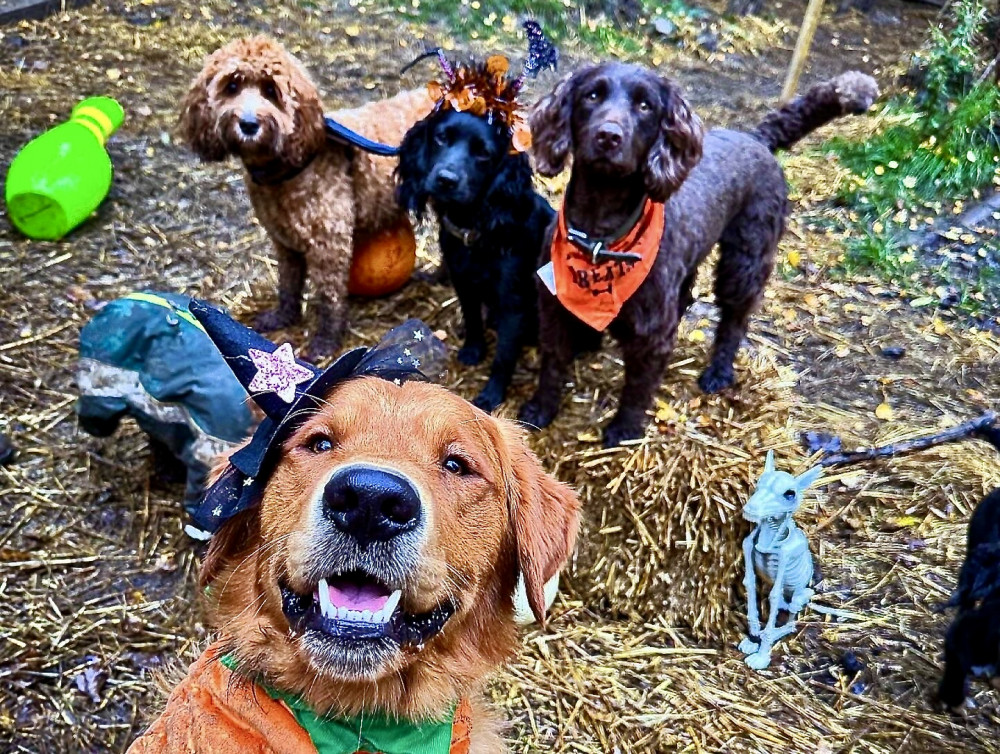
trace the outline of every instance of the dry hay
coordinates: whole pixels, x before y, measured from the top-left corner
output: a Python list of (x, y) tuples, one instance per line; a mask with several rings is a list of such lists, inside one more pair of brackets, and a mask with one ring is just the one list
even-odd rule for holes
[[(954, 586), (968, 510), (987, 486), (999, 483), (993, 452), (970, 444), (848, 471), (808, 498), (801, 518), (826, 574), (821, 601), (850, 616), (838, 620), (805, 611), (800, 632), (778, 645), (771, 670), (756, 675), (735, 651), (743, 603), (733, 547), (742, 525), (737, 515), (769, 447), (776, 447), (784, 467), (798, 471), (807, 462), (796, 441), (802, 428), (840, 433), (850, 445), (887, 439), (870, 410), (887, 398), (901, 419), (899, 434), (914, 434), (978, 412), (994, 384), (997, 342), (929, 319), (855, 280), (836, 282), (821, 273), (835, 244), (794, 224), (781, 252), (800, 251), (803, 264), (782, 265), (752, 331), (754, 353), (740, 361), (740, 389), (720, 398), (700, 398), (693, 380), (707, 362), (702, 314), (689, 316), (649, 439), (642, 446), (606, 453), (596, 445), (599, 427), (609, 419), (622, 378), (613, 349), (577, 364), (576, 387), (554, 426), (534, 439), (548, 467), (577, 486), (586, 500), (586, 523), (577, 560), (547, 630), (528, 633), (522, 656), (489, 687), (511, 725), (513, 751), (588, 754), (615, 752), (997, 752), (995, 693), (974, 686), (975, 712), (966, 723), (935, 712), (926, 701), (940, 673), (939, 648), (949, 617), (932, 611)], [(205, 52), (240, 32), (273, 31), (303, 55), (333, 105), (357, 103), (400, 85), (395, 73), (420, 44), (386, 12), (345, 39), (340, 27), (359, 18), (340, 4), (239, 4), (210, 0), (195, 5), (166, 1), (114, 3), (3, 31), (2, 49), (16, 64), (0, 68), (1, 107), (7, 128), (0, 136), (0, 161), (89, 92), (103, 89), (123, 99), (129, 119), (110, 145), (117, 172), (113, 192), (96, 217), (61, 244), (29, 244), (0, 228), (0, 430), (12, 436), (22, 455), (0, 473), (0, 751), (121, 752), (160, 703), (154, 671), (190, 658), (207, 639), (196, 586), (197, 553), (181, 531), (180, 490), (150, 479), (144, 435), (130, 426), (104, 442), (79, 435), (73, 421), (75, 337), (96, 304), (142, 286), (185, 290), (230, 304), (242, 317), (268, 305), (274, 296), (274, 261), (232, 165), (202, 166), (169, 138), (177, 102)], [(715, 121), (753, 120), (776, 95), (788, 51), (766, 50), (742, 67), (690, 65), (683, 52), (670, 65), (699, 106), (712, 106)], [(418, 283), (387, 300), (358, 303), (348, 345), (367, 343), (409, 315), (419, 316), (458, 339), (458, 310), (450, 287)], [(862, 57), (895, 58), (914, 25), (893, 27), (860, 52), (866, 20), (832, 21), (831, 28), (854, 46), (815, 49), (814, 65), (832, 70)], [(788, 169), (808, 199), (827, 196), (822, 159), (803, 158)], [(514, 409), (531, 393), (538, 354), (529, 354), (508, 403)], [(454, 370), (450, 386), (472, 397), (487, 378), (485, 368)], [(909, 356), (886, 376), (879, 343), (903, 343)], [(721, 564), (699, 584), (676, 564), (714, 558)], [(848, 649), (864, 662), (857, 675), (839, 665)], [(309, 332), (295, 329), (285, 335), (300, 344)], [(721, 548), (714, 528), (731, 527)], [(424, 238), (422, 265), (433, 264)], [(797, 387), (783, 367), (792, 364)]]
[(740, 579), (741, 541), (749, 530), (739, 514), (763, 465), (763, 452), (774, 447), (784, 468), (798, 468), (802, 459), (788, 428), (790, 408), (795, 400), (793, 374), (778, 367), (772, 351), (761, 348), (739, 368), (739, 390), (722, 397), (701, 396), (692, 380), (708, 357), (704, 349), (686, 342), (678, 351), (665, 383), (670, 393), (658, 399), (655, 419), (646, 440), (619, 450), (594, 449), (598, 423), (607, 421), (605, 394), (621, 386), (621, 370), (609, 359), (579, 366), (572, 411), (565, 410), (537, 447), (543, 457), (558, 458), (558, 475), (582, 492), (584, 520), (574, 571), (574, 584), (587, 599), (626, 615), (660, 616), (671, 624), (692, 627), (699, 637), (718, 639), (730, 624), (734, 584)]

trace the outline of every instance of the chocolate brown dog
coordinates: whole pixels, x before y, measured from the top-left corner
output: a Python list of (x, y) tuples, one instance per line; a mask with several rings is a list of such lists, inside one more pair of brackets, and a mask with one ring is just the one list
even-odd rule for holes
[[(818, 127), (843, 114), (865, 112), (879, 93), (872, 78), (852, 71), (817, 86), (771, 113), (751, 134), (719, 129), (706, 133), (674, 82), (638, 66), (609, 63), (586, 67), (565, 78), (535, 106), (530, 119), (538, 172), (550, 176), (559, 173), (572, 154), (572, 173), (560, 217), (549, 235), (568, 239), (556, 257), (547, 243), (540, 262), (572, 265), (565, 284), (554, 278), (559, 297), (540, 285), (540, 336), (542, 360), (539, 388), (520, 412), (520, 420), (536, 427), (548, 426), (557, 414), (574, 353), (599, 344), (605, 326), (622, 347), (626, 378), (616, 415), (604, 432), (606, 447), (643, 435), (646, 417), (672, 351), (679, 320), (693, 300), (691, 291), (699, 265), (718, 243), (720, 250), (714, 294), (720, 314), (712, 361), (698, 382), (705, 392), (717, 392), (735, 383), (733, 360), (747, 329), (748, 319), (761, 300), (788, 211), (786, 180), (772, 152), (788, 147)], [(602, 308), (593, 318), (587, 314), (588, 297)], [(615, 287), (637, 286), (627, 297)]]

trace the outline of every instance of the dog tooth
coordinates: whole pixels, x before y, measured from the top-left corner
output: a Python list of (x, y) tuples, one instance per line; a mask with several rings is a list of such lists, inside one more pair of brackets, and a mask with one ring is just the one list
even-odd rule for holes
[(392, 617), (401, 598), (401, 590), (396, 590), (389, 597), (383, 608), (386, 620)]
[(333, 617), (333, 610), (330, 602), (328, 585), (326, 579), (320, 579), (318, 586), (320, 609), (322, 615), (326, 617)]
[(365, 622), (371, 622), (372, 618), (372, 611), (366, 609), (361, 612), (361, 620)]
[(384, 608), (379, 610), (372, 615), (372, 621), (376, 623), (384, 623), (386, 620), (384, 612)]
[(352, 610), (348, 612), (348, 618), (351, 620), (356, 622), (361, 620), (361, 612), (356, 610)]
[(344, 606), (340, 606), (336, 611), (336, 617), (342, 619), (346, 619), (350, 611)]

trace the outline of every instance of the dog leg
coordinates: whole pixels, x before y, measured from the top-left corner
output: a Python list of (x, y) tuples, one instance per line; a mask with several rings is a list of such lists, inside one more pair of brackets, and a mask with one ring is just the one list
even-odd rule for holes
[(315, 330), (308, 345), (302, 355), (311, 361), (335, 354), (339, 351), (347, 322), (347, 287), (353, 250), (353, 227), (339, 227), (327, 229), (322, 245), (311, 248), (307, 256), (310, 273), (314, 280), (315, 299), (313, 305), (316, 315)]
[[(633, 342), (623, 346), (623, 358), (625, 369), (625, 384), (621, 393), (618, 411), (604, 430), (604, 447), (614, 447), (625, 441), (639, 438), (643, 436), (647, 422), (646, 411), (651, 407), (655, 393), (662, 381), (672, 348), (673, 333), (666, 340), (667, 350), (650, 350), (646, 348), (637, 348)], [(663, 340), (658, 345), (663, 345)]]
[(525, 317), (516, 302), (510, 302), (511, 309), (498, 313), (496, 354), (491, 368), (489, 380), (482, 391), (473, 401), (474, 405), (489, 413), (503, 402), (523, 347), (525, 323)]
[(564, 310), (554, 295), (546, 289), (540, 292), (539, 303), (541, 366), (538, 386), (534, 394), (522, 407), (518, 416), (519, 421), (532, 428), (540, 429), (549, 426), (558, 413), (563, 393), (569, 377), (573, 356), (571, 327), (567, 320), (573, 316)]
[(473, 286), (459, 285), (456, 279), (456, 291), (463, 317), (465, 331), (463, 344), (458, 353), (458, 358), (461, 363), (472, 367), (482, 362), (485, 357), (487, 350), (483, 320), (483, 301)]
[(699, 387), (706, 393), (714, 393), (719, 392), (733, 385), (736, 381), (733, 363), (745, 333), (749, 310), (739, 312), (723, 305), (721, 305), (721, 318), (716, 333), (712, 361), (698, 380)]
[(275, 250), (278, 263), (278, 307), (260, 314), (254, 319), (254, 328), (260, 332), (265, 333), (296, 325), (301, 321), (301, 304), (306, 272), (306, 256), (275, 242)]

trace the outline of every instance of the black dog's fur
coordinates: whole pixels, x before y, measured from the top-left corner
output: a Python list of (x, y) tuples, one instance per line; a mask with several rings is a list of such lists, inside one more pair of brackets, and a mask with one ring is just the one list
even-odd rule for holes
[[(489, 412), (496, 408), (504, 399), (523, 346), (537, 339), (537, 295), (533, 278), (545, 231), (555, 213), (546, 201), (533, 190), (531, 165), (526, 154), (510, 152), (511, 140), (504, 126), (498, 122), (491, 124), (484, 117), (441, 109), (415, 125), (402, 140), (398, 176), (397, 198), (401, 206), (421, 219), (429, 200), (440, 223), (440, 242), (444, 263), (457, 293), (465, 324), (465, 342), (457, 357), (466, 365), (478, 364), (486, 355), (483, 308), (489, 311), (489, 322), (497, 329), (497, 347), (488, 382), (472, 403)], [(446, 226), (471, 232), (475, 236), (466, 243)]]
[[(785, 179), (772, 151), (790, 145), (816, 127), (843, 113), (867, 111), (878, 91), (873, 79), (853, 72), (816, 87), (768, 116), (753, 134), (716, 129), (706, 134), (674, 83), (644, 68), (611, 63), (587, 67), (564, 79), (534, 107), (530, 120), (537, 168), (542, 175), (557, 175), (572, 154), (572, 174), (564, 205), (568, 224), (594, 238), (614, 235), (646, 198), (665, 203), (666, 226), (652, 270), (608, 328), (622, 348), (626, 376), (617, 413), (603, 434), (606, 447), (643, 435), (647, 412), (666, 369), (680, 318), (693, 300), (691, 291), (699, 265), (718, 242), (720, 250), (714, 293), (720, 314), (712, 361), (698, 382), (705, 392), (716, 392), (734, 383), (733, 360), (747, 329), (749, 316), (761, 299), (788, 212)], [(539, 286), (542, 365), (538, 390), (521, 411), (520, 420), (537, 427), (547, 426), (557, 414), (576, 344), (584, 336), (594, 340), (600, 335), (569, 313), (547, 289)], [(549, 243), (545, 243), (541, 264), (549, 262)]]
[(966, 558), (960, 572), (958, 587), (948, 606), (959, 607), (958, 614), (947, 632), (945, 642), (945, 671), (938, 690), (938, 700), (952, 710), (960, 709), (966, 697), (968, 677), (978, 668), (996, 685), (996, 676), (1000, 669), (1000, 488), (985, 497), (977, 507), (969, 521)]

